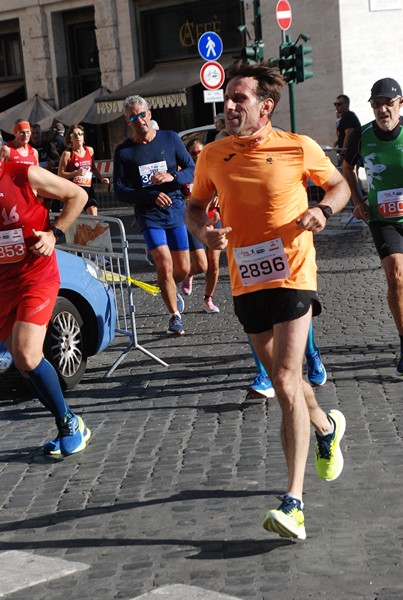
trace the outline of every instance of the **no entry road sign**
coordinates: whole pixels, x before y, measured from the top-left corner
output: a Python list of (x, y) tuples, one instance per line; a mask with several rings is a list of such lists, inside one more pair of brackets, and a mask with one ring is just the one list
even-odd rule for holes
[(279, 0), (276, 7), (276, 18), (280, 28), (285, 31), (288, 30), (291, 25), (292, 19), (292, 14), (291, 7), (288, 0)]

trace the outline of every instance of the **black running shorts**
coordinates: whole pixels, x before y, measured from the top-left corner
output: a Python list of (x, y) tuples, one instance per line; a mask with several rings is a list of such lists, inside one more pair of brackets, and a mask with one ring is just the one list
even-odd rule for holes
[(369, 226), (378, 254), (381, 260), (394, 253), (403, 253), (403, 223), (377, 221), (369, 222)]
[(305, 315), (311, 306), (313, 310), (313, 316), (320, 315), (322, 308), (317, 293), (314, 291), (283, 288), (274, 288), (261, 290), (233, 297), (234, 306), (235, 312), (246, 333), (251, 334), (264, 332), (272, 329), (274, 324), (297, 319)]

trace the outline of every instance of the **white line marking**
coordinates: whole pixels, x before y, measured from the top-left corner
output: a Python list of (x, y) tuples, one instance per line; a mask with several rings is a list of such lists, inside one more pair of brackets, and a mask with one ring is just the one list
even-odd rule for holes
[(45, 582), (52, 580), (90, 568), (90, 565), (77, 562), (73, 562), (27, 552), (19, 551), (8, 551), (0, 553), (0, 598), (17, 591)]

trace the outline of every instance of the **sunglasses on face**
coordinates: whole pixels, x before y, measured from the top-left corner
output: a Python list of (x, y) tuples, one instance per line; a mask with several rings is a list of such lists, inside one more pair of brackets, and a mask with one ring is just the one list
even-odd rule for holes
[(78, 137), (82, 137), (84, 136), (84, 132), (73, 132), (71, 135), (71, 137), (78, 138)]
[(396, 100), (400, 100), (400, 96), (397, 97), (393, 99), (384, 100), (378, 99), (372, 99), (370, 100), (370, 104), (373, 109), (377, 109), (381, 107), (382, 106), (391, 107), (395, 104)]
[(144, 111), (137, 114), (138, 115), (134, 114), (130, 115), (129, 120), (131, 123), (135, 123), (138, 119), (143, 119), (146, 117), (147, 113), (147, 112)]
[(341, 106), (346, 103), (344, 102), (334, 102), (334, 106), (336, 107)]

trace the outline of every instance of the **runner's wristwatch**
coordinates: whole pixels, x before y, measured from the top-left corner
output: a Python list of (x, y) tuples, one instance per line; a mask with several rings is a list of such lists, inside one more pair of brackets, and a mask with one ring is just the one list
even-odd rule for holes
[(51, 226), (50, 229), (53, 233), (55, 237), (57, 240), (64, 236), (65, 234), (65, 232), (55, 226)]
[(331, 207), (327, 205), (322, 205), (318, 204), (317, 207), (318, 208), (321, 210), (327, 220), (333, 215), (333, 211)]

